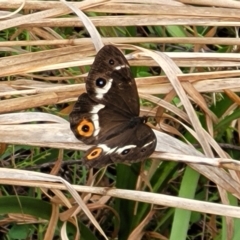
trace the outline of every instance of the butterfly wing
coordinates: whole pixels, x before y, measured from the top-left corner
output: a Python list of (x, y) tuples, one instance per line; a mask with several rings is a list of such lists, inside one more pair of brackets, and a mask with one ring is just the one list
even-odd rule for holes
[(141, 161), (145, 159), (151, 155), (154, 151), (157, 144), (156, 137), (151, 128), (147, 125), (143, 123), (140, 123), (133, 128), (127, 128), (123, 131), (118, 134), (116, 134), (109, 139), (107, 139), (96, 146), (94, 146), (88, 150), (83, 158), (83, 164), (90, 168), (93, 167), (102, 167), (112, 163), (137, 162)]
[(70, 115), (70, 125), (71, 129), (77, 138), (87, 144), (97, 144), (101, 142), (104, 142), (107, 138), (111, 138), (112, 135), (120, 133), (129, 123), (129, 118), (112, 108), (103, 104), (97, 103), (91, 99), (87, 93), (83, 93), (79, 98), (75, 105), (73, 110)]
[(129, 65), (126, 59), (119, 49), (111, 45), (107, 45), (99, 51), (97, 55), (90, 71), (86, 82), (86, 86), (87, 92), (91, 98), (96, 102), (103, 104), (108, 107), (114, 109), (124, 115), (129, 116), (139, 116), (139, 99), (136, 85), (135, 80), (132, 76)]

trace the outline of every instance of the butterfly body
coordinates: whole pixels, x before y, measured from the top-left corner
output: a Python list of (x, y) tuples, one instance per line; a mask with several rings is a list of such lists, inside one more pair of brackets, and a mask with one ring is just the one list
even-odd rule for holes
[(83, 158), (84, 164), (90, 167), (101, 167), (110, 163), (125, 162), (135, 162), (143, 160), (152, 154), (156, 146), (156, 138), (151, 128), (145, 124), (147, 117), (139, 117), (140, 110), (138, 93), (135, 81), (131, 74), (129, 65), (123, 54), (115, 47), (111, 45), (105, 45), (98, 53), (93, 64), (86, 81), (86, 88), (87, 92), (80, 95), (70, 115), (70, 125), (71, 129), (77, 138), (87, 144), (95, 145), (88, 150)]

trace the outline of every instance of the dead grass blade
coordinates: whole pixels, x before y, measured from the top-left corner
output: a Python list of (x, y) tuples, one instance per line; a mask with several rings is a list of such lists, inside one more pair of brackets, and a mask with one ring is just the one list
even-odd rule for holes
[[(11, 169), (7, 169), (1, 168), (0, 171), (0, 179), (11, 180), (16, 181), (16, 179), (18, 179), (30, 181), (35, 181), (37, 185), (37, 181), (53, 182), (51, 183), (60, 182), (64, 185), (65, 190), (66, 188), (78, 204), (94, 225), (99, 231), (106, 240), (107, 238), (105, 234), (98, 223), (95, 219), (91, 212), (90, 212), (88, 208), (74, 188), (65, 180), (60, 177), (51, 175), (50, 174), (46, 174), (34, 172), (22, 170)], [(47, 187), (52, 188), (51, 184), (50, 183)]]
[[(107, 189), (103, 187), (92, 187), (86, 186), (72, 185), (73, 189), (80, 192), (92, 193), (100, 195), (104, 195), (113, 197), (117, 198), (121, 198), (153, 204), (181, 208), (189, 210), (194, 211), (213, 214), (239, 218), (240, 214), (240, 210), (239, 207), (232, 206), (214, 203), (200, 201), (177, 197), (170, 196), (162, 194), (139, 191), (118, 189)], [(23, 186), (41, 187), (46, 188), (51, 187), (51, 188), (63, 190), (68, 188), (62, 184), (58, 183), (53, 183), (50, 185), (44, 181), (50, 177), (53, 182), (57, 179), (52, 177), (54, 176), (40, 173), (32, 175), (31, 172), (27, 171), (12, 169), (8, 169), (5, 171), (4, 169), (0, 169), (0, 184), (7, 184)], [(15, 179), (29, 179), (27, 180), (19, 180), (21, 181)], [(8, 175), (5, 173), (10, 170)], [(12, 174), (12, 177), (9, 177), (9, 174)], [(34, 180), (33, 182), (33, 178), (37, 180), (37, 182)]]
[[(70, 130), (68, 122), (63, 124), (42, 124), (6, 125), (0, 125), (0, 132), (2, 133), (0, 136), (0, 142), (5, 143), (9, 143), (26, 145), (39, 146), (44, 146), (56, 148), (69, 149), (77, 149), (86, 150), (90, 147), (80, 142), (75, 138)], [(236, 196), (240, 198), (240, 188), (238, 183), (225, 171), (221, 169), (210, 166), (206, 166), (197, 164), (190, 164), (191, 167), (205, 176), (212, 181), (219, 185), (223, 187)], [(155, 131), (157, 138), (158, 144), (156, 150), (161, 152), (201, 156), (201, 153), (192, 147), (187, 145), (180, 141), (166, 134)], [(234, 166), (234, 161), (229, 160), (229, 163), (225, 158), (225, 166), (229, 165)], [(186, 160), (189, 161), (189, 160), (186, 156)]]

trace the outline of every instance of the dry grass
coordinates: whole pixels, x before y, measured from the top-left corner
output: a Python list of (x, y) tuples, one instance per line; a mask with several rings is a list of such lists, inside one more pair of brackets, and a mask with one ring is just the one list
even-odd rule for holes
[[(8, 31), (9, 39), (0, 42), (1, 57), (0, 62), (0, 114), (0, 139), (1, 145), (0, 152), (4, 153), (8, 144), (37, 146), (64, 149), (77, 149), (86, 150), (88, 147), (76, 140), (70, 131), (67, 120), (51, 114), (28, 111), (40, 107), (73, 102), (86, 89), (81, 80), (86, 76), (86, 66), (91, 65), (96, 52), (94, 46), (98, 49), (102, 44), (116, 44), (122, 49), (137, 50), (128, 55), (130, 66), (160, 66), (165, 76), (138, 77), (137, 81), (138, 89), (141, 97), (153, 102), (157, 107), (153, 109), (143, 108), (142, 112), (147, 112), (158, 117), (160, 128), (170, 135), (157, 131), (158, 145), (154, 157), (160, 159), (176, 159), (176, 154), (198, 172), (216, 184), (223, 204), (229, 204), (227, 192), (240, 199), (239, 166), (220, 146), (216, 140), (214, 127), (238, 108), (240, 101), (238, 94), (240, 90), (239, 67), (240, 63), (238, 31), (236, 28), (236, 37), (215, 37), (219, 27), (238, 27), (240, 22), (239, 8), (240, 3), (236, 1), (221, 1), (221, 5), (213, 1), (87, 1), (71, 4), (89, 14), (91, 22), (100, 29), (101, 34), (105, 36), (100, 41), (94, 29), (92, 38), (84, 37), (86, 33), (76, 37), (74, 30), (66, 36), (60, 36), (63, 28), (90, 28), (88, 20), (81, 20), (73, 14), (69, 8), (61, 2), (47, 1), (26, 1), (21, 12), (9, 18), (3, 19), (12, 9), (16, 9), (21, 5), (21, 1), (9, 1), (1, 0), (0, 5), (0, 14), (1, 18), (0, 31)], [(129, 191), (79, 186), (73, 187), (80, 192), (100, 194), (98, 203), (105, 204), (112, 197), (119, 197), (167, 206), (177, 207), (207, 213), (227, 216), (227, 239), (231, 239), (233, 232), (233, 217), (240, 217), (239, 208), (231, 206), (187, 200), (146, 192)], [(61, 203), (71, 209), (73, 205), (59, 190), (65, 189), (62, 185), (42, 182), (31, 173), (31, 179), (26, 179), (26, 173), (16, 170), (8, 174), (0, 169), (0, 183), (5, 184), (37, 187), (53, 189), (55, 197), (50, 197), (55, 204)], [(139, 26), (144, 35), (144, 26), (184, 26), (183, 31), (185, 36), (168, 37), (165, 29), (165, 37), (152, 37), (148, 35), (140, 37), (118, 37), (117, 31), (112, 28), (130, 26)], [(163, 118), (168, 118), (196, 138), (203, 153), (198, 152), (199, 146), (195, 148), (171, 137), (171, 133), (184, 139), (182, 132), (164, 122)], [(224, 94), (234, 101), (220, 117), (208, 107), (216, 100), (210, 93), (220, 96)], [(138, 228), (133, 231), (130, 239), (141, 239), (144, 227), (151, 219), (153, 212), (149, 211), (149, 214)], [(206, 129), (203, 128), (194, 106), (199, 106), (206, 122)], [(226, 44), (227, 50), (221, 53), (216, 51), (209, 52), (209, 46), (221, 46)], [(158, 46), (163, 52), (155, 52), (137, 46)], [(181, 46), (177, 52), (164, 52), (171, 45)], [(190, 160), (191, 156), (203, 164), (203, 157), (213, 166), (202, 165)], [(208, 31), (199, 36), (196, 26), (208, 27)], [(231, 126), (239, 132), (239, 119), (232, 119)], [(70, 112), (70, 105), (56, 115), (65, 116)], [(88, 185), (96, 183), (96, 175), (90, 175)], [(75, 208), (65, 219), (69, 220), (72, 212), (74, 216), (81, 210)], [(150, 176), (159, 163), (157, 160), (149, 171)], [(54, 233), (47, 231), (44, 239), (51, 239)], [(83, 194), (82, 198), (87, 202), (93, 195)], [(178, 106), (173, 105), (172, 101), (177, 95), (179, 99)], [(55, 213), (55, 223), (50, 224), (48, 229), (56, 224), (59, 214)], [(72, 216), (71, 220), (77, 226), (77, 219)], [(156, 94), (164, 96), (160, 101)], [(32, 122), (44, 122), (44, 124), (32, 124)], [(78, 66), (78, 75), (73, 71)], [(60, 168), (62, 162), (59, 162), (56, 168)], [(60, 150), (59, 161), (63, 158)], [(29, 40), (21, 40), (23, 35)], [(185, 69), (184, 75), (180, 68)], [(69, 78), (73, 84), (69, 85)], [(191, 48), (191, 52), (186, 51)]]

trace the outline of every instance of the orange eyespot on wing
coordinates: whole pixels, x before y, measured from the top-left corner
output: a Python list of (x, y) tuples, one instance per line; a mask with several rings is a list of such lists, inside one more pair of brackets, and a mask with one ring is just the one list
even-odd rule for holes
[(92, 122), (87, 119), (82, 119), (84, 120), (80, 121), (77, 127), (77, 130), (80, 136), (89, 137), (93, 135), (94, 131), (94, 126)]
[(103, 150), (101, 149), (103, 148), (94, 148), (86, 157), (87, 160), (94, 160), (94, 159), (99, 157)]

